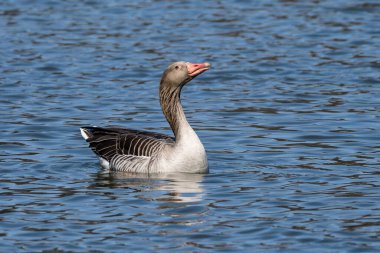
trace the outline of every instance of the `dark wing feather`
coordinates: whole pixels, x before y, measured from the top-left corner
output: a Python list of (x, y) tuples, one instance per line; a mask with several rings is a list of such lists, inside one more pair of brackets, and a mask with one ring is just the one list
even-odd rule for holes
[(158, 133), (113, 127), (112, 128), (90, 127), (81, 127), (89, 137), (86, 141), (88, 142), (91, 149), (99, 156), (109, 161), (116, 155), (152, 156), (160, 146), (167, 144), (174, 143), (175, 139), (169, 136)]

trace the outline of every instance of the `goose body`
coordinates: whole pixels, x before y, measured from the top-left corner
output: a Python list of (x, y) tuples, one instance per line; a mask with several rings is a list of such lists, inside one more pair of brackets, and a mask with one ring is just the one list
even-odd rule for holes
[(174, 133), (174, 137), (169, 136), (158, 133), (129, 129), (113, 127), (108, 128), (96, 127), (80, 127), (82, 136), (89, 144), (89, 146), (99, 158), (101, 166), (105, 169), (135, 173), (172, 173), (176, 172), (187, 173), (208, 173), (208, 166), (206, 152), (199, 138), (186, 119), (180, 100), (180, 94), (183, 86), (190, 81), (196, 76), (210, 68), (209, 63), (194, 64), (186, 62), (175, 62), (166, 69), (161, 79), (159, 91), (161, 107), (164, 114)]

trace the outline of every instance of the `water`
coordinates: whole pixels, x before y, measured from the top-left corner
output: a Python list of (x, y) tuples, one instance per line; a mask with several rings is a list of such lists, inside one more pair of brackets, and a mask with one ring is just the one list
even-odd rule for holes
[[(184, 1), (180, 4), (172, 1), (45, 1), (8, 0), (0, 2), (0, 171), (0, 252), (227, 252), (377, 252), (380, 247), (380, 137), (379, 130), (380, 108), (380, 2), (346, 0), (294, 1)], [(210, 61), (213, 68), (195, 79), (185, 88), (182, 97), (189, 121), (197, 131), (207, 150), (211, 173), (207, 175), (174, 175), (148, 178), (143, 176), (102, 173), (94, 156), (80, 136), (79, 125), (116, 125), (171, 134), (161, 113), (157, 94), (158, 82), (162, 72), (169, 63), (177, 60), (197, 62)]]

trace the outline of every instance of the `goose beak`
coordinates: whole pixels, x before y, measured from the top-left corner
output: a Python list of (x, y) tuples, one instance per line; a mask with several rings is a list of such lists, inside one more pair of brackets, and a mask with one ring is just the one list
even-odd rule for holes
[(189, 76), (194, 77), (202, 73), (210, 68), (211, 66), (208, 62), (202, 63), (191, 63), (187, 62), (186, 65), (187, 65), (188, 73)]

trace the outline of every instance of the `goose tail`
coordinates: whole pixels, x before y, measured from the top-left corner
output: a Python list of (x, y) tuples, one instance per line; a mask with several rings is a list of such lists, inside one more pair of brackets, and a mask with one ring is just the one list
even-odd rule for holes
[(91, 127), (81, 127), (80, 130), (82, 136), (86, 141), (92, 138), (93, 136), (91, 129)]

